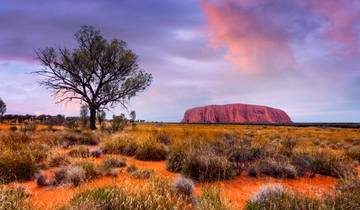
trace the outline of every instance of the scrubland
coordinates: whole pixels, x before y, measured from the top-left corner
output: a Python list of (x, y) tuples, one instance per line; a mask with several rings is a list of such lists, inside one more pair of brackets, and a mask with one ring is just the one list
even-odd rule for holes
[(345, 128), (288, 127), (244, 125), (194, 125), (160, 124), (139, 124), (126, 127), (125, 131), (112, 133), (107, 131), (72, 130), (59, 127), (55, 128), (39, 127), (35, 129), (15, 129), (5, 125), (1, 125), (0, 138), (0, 209), (360, 209), (360, 183), (358, 174), (360, 157), (360, 130)]

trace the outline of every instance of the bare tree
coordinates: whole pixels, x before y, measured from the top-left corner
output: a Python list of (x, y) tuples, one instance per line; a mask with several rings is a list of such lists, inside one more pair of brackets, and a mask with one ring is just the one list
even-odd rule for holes
[(127, 44), (124, 41), (116, 39), (108, 41), (103, 38), (99, 31), (90, 26), (84, 26), (74, 35), (80, 47), (71, 50), (66, 48), (49, 48), (41, 49), (36, 51), (37, 56), (43, 65), (44, 69), (34, 72), (43, 78), (40, 84), (45, 87), (53, 91), (57, 103), (75, 100), (80, 100), (84, 102), (89, 106), (90, 114), (90, 129), (96, 129), (96, 112), (101, 109), (109, 109), (119, 104), (126, 108), (129, 100), (147, 88), (151, 83), (152, 79), (152, 75), (141, 70), (138, 65), (138, 57), (134, 52), (127, 48)]

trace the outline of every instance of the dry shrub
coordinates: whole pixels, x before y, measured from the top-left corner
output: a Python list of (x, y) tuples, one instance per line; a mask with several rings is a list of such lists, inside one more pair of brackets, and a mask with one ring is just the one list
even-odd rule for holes
[(84, 169), (82, 167), (78, 166), (73, 166), (75, 167), (71, 167), (66, 171), (65, 178), (64, 180), (68, 183), (70, 183), (75, 186), (79, 186), (81, 182), (83, 182), (86, 178), (86, 173)]
[(27, 180), (31, 179), (38, 170), (38, 166), (37, 162), (29, 150), (21, 150), (19, 151), (4, 151), (0, 156), (0, 182), (5, 183), (11, 182), (17, 180)]
[(195, 209), (200, 210), (228, 210), (232, 209), (232, 208), (229, 202), (221, 196), (221, 191), (218, 189), (214, 187), (207, 187), (202, 190), (202, 194), (201, 195), (198, 199), (196, 203)]
[(288, 178), (292, 179), (297, 178), (297, 173), (295, 167), (285, 162), (278, 162), (274, 160), (268, 159), (264, 159), (266, 160), (261, 160), (256, 163), (255, 167), (256, 175), (265, 175), (277, 178), (281, 178), (283, 179)]
[(187, 156), (181, 171), (182, 173), (191, 178), (198, 181), (213, 181), (230, 179), (236, 176), (238, 172), (234, 168), (234, 167), (228, 160), (225, 156), (219, 156), (209, 151), (202, 151), (192, 150)]
[(42, 186), (47, 186), (48, 184), (47, 179), (47, 175), (44, 173), (38, 173), (40, 174), (36, 174), (35, 177), (35, 181), (37, 185), (37, 186), (44, 187)]
[(28, 196), (24, 189), (19, 187), (14, 189), (1, 186), (0, 189), (0, 209), (5, 210), (15, 210), (19, 209), (24, 210), (28, 210), (33, 209), (27, 200)]
[(97, 167), (93, 162), (84, 160), (85, 161), (80, 161), (76, 163), (73, 164), (73, 167), (81, 167), (85, 172), (85, 180), (90, 180), (95, 178), (98, 177), (99, 173), (99, 171)]
[(173, 194), (171, 190), (171, 184), (169, 181), (155, 178), (141, 186), (106, 186), (89, 189), (75, 194), (69, 203), (64, 209), (74, 210), (77, 209), (86, 209), (90, 210), (107, 209), (179, 209), (185, 209), (190, 204)]
[(352, 147), (347, 150), (346, 151), (346, 155), (355, 161), (359, 161), (360, 163), (360, 147), (358, 146), (354, 146)]
[(193, 198), (193, 194), (195, 186), (193, 181), (190, 179), (180, 176), (174, 181), (173, 186), (173, 190), (177, 195), (182, 196), (186, 199), (188, 199), (192, 200)]
[(280, 185), (275, 185), (271, 184), (264, 186), (255, 194), (251, 200), (247, 202), (245, 209), (250, 210), (261, 210), (265, 209), (268, 210), (291, 209), (314, 210), (319, 210), (324, 209), (324, 206), (320, 200), (315, 199), (291, 192)]
[(350, 160), (343, 155), (329, 150), (312, 150), (306, 151), (295, 152), (292, 159), (299, 158), (304, 159), (310, 163), (312, 172), (324, 175), (336, 177), (343, 177), (350, 176), (356, 174), (356, 171), (352, 165)]
[(355, 177), (349, 177), (340, 181), (340, 183), (337, 187), (334, 193), (329, 195), (326, 199), (325, 201), (327, 206), (327, 209), (360, 209), (360, 182), (359, 178)]
[(136, 140), (128, 136), (127, 136), (118, 137), (118, 138), (110, 139), (106, 140), (102, 148), (103, 152), (109, 154), (117, 154), (130, 155), (130, 156), (134, 155), (138, 147)]
[(147, 139), (138, 147), (135, 153), (135, 158), (139, 160), (152, 161), (154, 161), (165, 160), (167, 156), (168, 152), (166, 148), (163, 144), (157, 142), (156, 140), (152, 139)]
[(126, 165), (126, 159), (122, 158), (108, 157), (102, 162), (102, 167), (107, 168), (105, 169), (119, 168), (126, 167), (127, 163)]
[(130, 174), (133, 178), (140, 179), (149, 179), (154, 173), (154, 171), (153, 170), (141, 169), (137, 169), (137, 170), (130, 172)]
[(50, 157), (48, 161), (48, 166), (50, 167), (54, 167), (65, 166), (70, 164), (70, 160), (69, 159), (66, 155), (67, 154), (63, 154), (58, 153), (50, 155)]
[(79, 158), (83, 158), (90, 157), (90, 153), (89, 149), (83, 146), (79, 146), (81, 147), (75, 148), (70, 150), (68, 154), (70, 155), (68, 156)]
[(89, 131), (84, 131), (86, 132), (76, 133), (66, 133), (62, 135), (62, 137), (61, 141), (63, 145), (97, 145), (100, 141), (99, 137), (98, 137), (93, 133)]

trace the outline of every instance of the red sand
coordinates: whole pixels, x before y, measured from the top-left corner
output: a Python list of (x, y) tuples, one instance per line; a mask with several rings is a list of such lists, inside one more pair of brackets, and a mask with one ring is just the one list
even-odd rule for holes
[[(280, 183), (298, 192), (304, 193), (311, 196), (320, 196), (333, 187), (336, 183), (336, 179), (324, 176), (317, 176), (314, 178), (303, 178), (292, 180), (282, 180), (266, 177), (258, 178), (254, 178), (244, 175), (242, 175), (232, 180), (213, 183), (222, 189), (224, 197), (228, 199), (236, 209), (242, 208), (251, 197), (262, 185), (270, 183)], [(53, 209), (67, 202), (72, 196), (76, 192), (80, 189), (85, 189), (90, 187), (107, 185), (117, 183), (129, 182), (125, 184), (140, 184), (145, 180), (139, 180), (129, 177), (126, 172), (122, 172), (117, 178), (109, 177), (102, 177), (87, 183), (84, 183), (78, 188), (66, 186), (51, 188), (42, 187), (44, 188), (37, 187), (34, 181), (30, 181), (21, 183), (10, 184), (13, 185), (20, 185), (26, 187), (29, 191), (31, 195), (30, 199), (35, 203), (36, 207), (43, 209)], [(152, 169), (159, 175), (173, 179), (180, 174), (168, 172), (164, 161), (140, 161), (127, 157), (127, 164), (134, 164), (140, 168)], [(90, 158), (96, 163), (100, 163), (105, 157), (100, 158)], [(197, 184), (196, 189), (197, 193), (199, 193), (201, 186), (205, 184)], [(114, 155), (118, 157), (126, 157), (121, 155)], [(51, 173), (50, 169), (47, 173)]]

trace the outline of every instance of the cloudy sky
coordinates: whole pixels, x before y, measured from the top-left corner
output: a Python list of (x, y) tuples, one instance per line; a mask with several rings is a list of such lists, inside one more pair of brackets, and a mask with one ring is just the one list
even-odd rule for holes
[[(360, 2), (356, 0), (197, 0), (106, 0), (102, 1), (80, 0), (76, 1), (66, 0), (0, 0), (0, 97), (8, 104), (8, 113), (54, 114), (79, 115), (79, 104), (55, 104), (50, 93), (37, 84), (39, 78), (29, 73), (41, 68), (33, 53), (35, 49), (51, 46), (58, 47), (76, 47), (73, 34), (83, 25), (92, 25), (101, 30), (106, 39), (118, 38), (127, 42), (129, 47), (139, 55), (141, 68), (152, 73), (154, 77), (152, 86), (131, 101), (129, 110), (136, 110), (138, 118), (156, 121), (180, 121), (185, 110), (190, 107), (211, 104), (242, 103), (265, 105), (280, 108), (286, 111), (295, 122), (335, 122), (360, 122)], [(110, 115), (125, 112), (120, 109), (115, 109)]]

